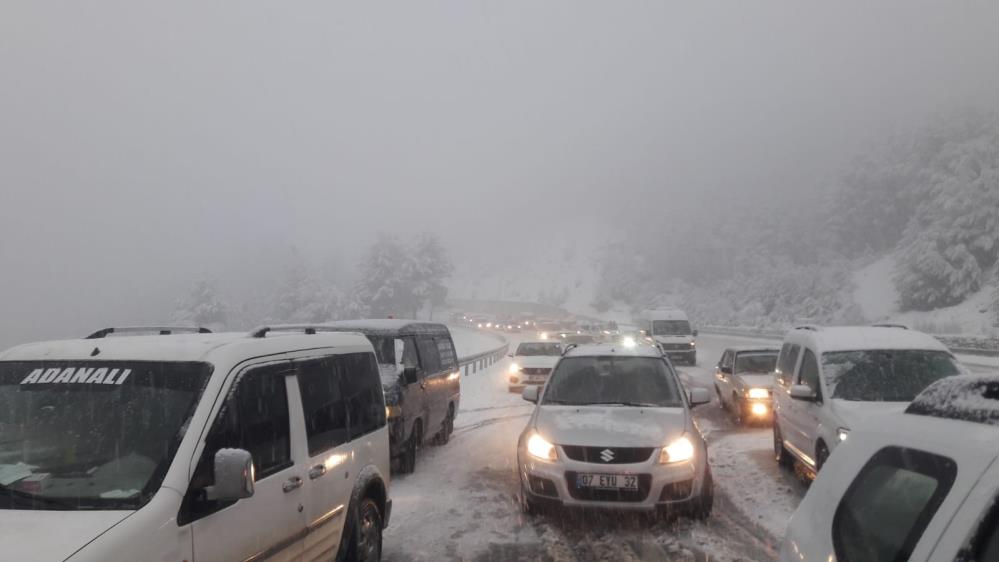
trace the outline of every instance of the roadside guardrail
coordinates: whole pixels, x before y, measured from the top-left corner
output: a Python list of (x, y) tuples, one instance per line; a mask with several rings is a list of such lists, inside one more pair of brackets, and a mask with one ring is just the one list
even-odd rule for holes
[[(503, 339), (503, 343), (497, 347), (483, 352), (458, 358), (459, 367), (461, 368), (465, 376), (476, 372), (480, 369), (486, 368), (497, 362), (507, 355), (510, 344)], [(501, 338), (497, 337), (498, 341)]]

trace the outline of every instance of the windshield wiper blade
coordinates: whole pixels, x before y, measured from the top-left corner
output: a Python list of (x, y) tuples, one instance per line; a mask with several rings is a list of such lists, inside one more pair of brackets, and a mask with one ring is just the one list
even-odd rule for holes
[(642, 407), (658, 407), (657, 404), (641, 402), (628, 402), (615, 401), (611, 402), (595, 402), (586, 405), (617, 405), (621, 406)]

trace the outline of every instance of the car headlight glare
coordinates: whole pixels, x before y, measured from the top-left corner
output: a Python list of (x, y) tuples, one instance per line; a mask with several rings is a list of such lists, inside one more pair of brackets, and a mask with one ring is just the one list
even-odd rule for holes
[(402, 416), (402, 408), (397, 405), (387, 405), (386, 408), (386, 417), (389, 419), (397, 418)]
[(769, 393), (768, 389), (764, 388), (750, 388), (747, 393), (748, 398), (753, 399), (765, 399), (769, 398)]
[(837, 435), (839, 442), (844, 442), (848, 437), (849, 433), (849, 429), (843, 428), (838, 428), (837, 433)]
[(692, 341), (690, 343), (689, 341), (689, 345), (692, 347), (694, 347), (696, 346), (696, 342)]
[(558, 459), (557, 452), (555, 446), (535, 432), (528, 440), (527, 445), (527, 451), (534, 457), (543, 460), (550, 461), (554, 461)]
[(509, 367), (509, 372), (512, 373), (516, 373), (520, 372), (521, 368), (518, 363), (511, 363)]
[(666, 447), (662, 449), (659, 460), (660, 464), (672, 464), (692, 460), (695, 453), (694, 445), (687, 436), (683, 436), (670, 444)]

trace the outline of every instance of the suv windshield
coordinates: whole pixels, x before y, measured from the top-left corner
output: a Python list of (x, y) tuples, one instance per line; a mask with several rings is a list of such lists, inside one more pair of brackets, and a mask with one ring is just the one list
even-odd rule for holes
[(775, 352), (761, 352), (741, 353), (737, 354), (735, 364), (735, 372), (742, 374), (768, 374), (773, 372), (776, 368), (777, 354), (779, 353)]
[(682, 336), (691, 335), (691, 330), (689, 321), (685, 320), (658, 320), (652, 322), (652, 335), (657, 336), (667, 336), (671, 335)]
[(911, 401), (930, 384), (942, 378), (960, 374), (960, 370), (954, 358), (948, 353), (941, 351), (913, 350), (869, 350), (865, 351), (832, 352), (824, 353), (822, 361), (827, 385), (833, 398), (857, 401), (875, 401), (906, 402)]
[(560, 361), (548, 383), (542, 403), (552, 405), (581, 405), (614, 404), (656, 407), (683, 407), (683, 399), (672, 374), (663, 359), (647, 357), (591, 356), (565, 358)]
[(562, 347), (560, 343), (546, 343), (535, 342), (531, 343), (523, 343), (518, 346), (515, 355), (520, 356), (560, 356), (562, 352)]
[(78, 361), (74, 362), (0, 362), (0, 509), (137, 509), (151, 497), (159, 487), (212, 370), (210, 364), (169, 362)]

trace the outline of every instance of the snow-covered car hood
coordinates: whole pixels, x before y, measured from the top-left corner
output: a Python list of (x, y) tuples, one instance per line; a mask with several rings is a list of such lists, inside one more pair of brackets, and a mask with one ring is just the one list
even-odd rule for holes
[(132, 513), (128, 511), (59, 511), (37, 510), (0, 510), (0, 551), (4, 560), (44, 560), (61, 561), (66, 559), (100, 535)]
[(851, 401), (836, 399), (831, 399), (831, 404), (835, 413), (846, 424), (847, 428), (851, 428), (865, 421), (873, 416), (894, 413), (902, 413), (908, 406), (910, 402), (873, 402)]
[(512, 361), (521, 367), (532, 368), (552, 368), (557, 362), (559, 358), (558, 356), (514, 356)]
[(535, 428), (542, 436), (558, 445), (638, 447), (651, 447), (664, 446), (684, 433), (687, 420), (685, 411), (681, 408), (651, 408), (608, 406), (553, 406), (540, 406), (535, 419)]
[(773, 375), (769, 374), (743, 374), (738, 375), (742, 380), (747, 388), (763, 388), (772, 389), (774, 380)]

